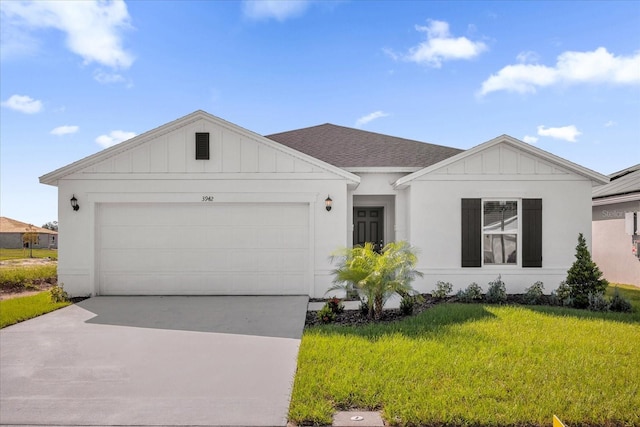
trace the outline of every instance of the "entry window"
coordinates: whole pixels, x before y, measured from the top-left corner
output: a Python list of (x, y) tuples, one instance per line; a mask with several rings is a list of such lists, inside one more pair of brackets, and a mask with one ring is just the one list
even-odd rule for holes
[(209, 132), (205, 133), (196, 133), (196, 139), (195, 143), (196, 147), (196, 154), (195, 156), (196, 160), (210, 160), (209, 137)]
[(518, 218), (518, 202), (515, 200), (503, 200), (499, 201), (483, 201), (483, 252), (484, 264), (517, 264), (519, 219)]

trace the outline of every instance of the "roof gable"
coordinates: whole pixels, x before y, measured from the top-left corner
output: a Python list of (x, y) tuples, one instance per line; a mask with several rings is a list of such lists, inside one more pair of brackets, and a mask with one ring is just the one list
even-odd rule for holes
[(470, 176), (475, 175), (506, 175), (515, 174), (524, 176), (529, 175), (558, 175), (575, 174), (592, 181), (595, 186), (607, 183), (610, 179), (603, 175), (516, 139), (507, 135), (502, 135), (443, 161), (425, 168), (401, 178), (393, 185), (398, 188), (403, 187), (418, 179), (428, 176), (433, 177), (439, 175), (449, 176), (454, 175)]
[(422, 168), (432, 165), (463, 151), (459, 149), (432, 144), (340, 126), (326, 124), (269, 135), (268, 138), (336, 166), (343, 168), (375, 167)]
[(0, 233), (20, 233), (33, 232), (41, 234), (49, 234), (56, 235), (59, 233), (57, 231), (51, 230), (36, 226), (6, 217), (0, 217)]
[[(179, 174), (220, 173), (331, 173), (353, 183), (359, 183), (359, 177), (332, 165), (252, 132), (199, 110), (193, 113), (78, 161), (40, 177), (40, 183), (56, 185), (58, 180), (73, 174), (152, 174), (156, 173)], [(195, 160), (195, 132), (209, 132), (210, 138), (211, 160)]]

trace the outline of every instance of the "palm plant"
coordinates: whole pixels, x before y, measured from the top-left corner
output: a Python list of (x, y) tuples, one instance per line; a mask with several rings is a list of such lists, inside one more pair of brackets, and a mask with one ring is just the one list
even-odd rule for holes
[(373, 243), (367, 243), (363, 246), (357, 246), (353, 248), (342, 248), (335, 252), (331, 258), (332, 263), (337, 260), (337, 268), (333, 271), (334, 277), (334, 285), (327, 292), (339, 289), (348, 291), (355, 290), (363, 301), (367, 304), (369, 317), (380, 318), (384, 304), (392, 295), (397, 294), (401, 296), (410, 295), (416, 293), (410, 284), (417, 276), (422, 277), (422, 273), (415, 269), (417, 262), (417, 249), (411, 246), (408, 242), (402, 241), (389, 243), (379, 252), (375, 252)]

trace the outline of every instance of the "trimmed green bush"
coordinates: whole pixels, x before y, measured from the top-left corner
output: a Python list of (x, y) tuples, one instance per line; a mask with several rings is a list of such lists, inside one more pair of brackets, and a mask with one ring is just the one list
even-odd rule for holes
[(459, 291), (456, 295), (460, 302), (470, 303), (482, 301), (482, 289), (477, 283), (473, 282), (464, 290)]
[(499, 275), (497, 279), (489, 283), (489, 287), (485, 296), (487, 302), (494, 304), (503, 304), (507, 302), (506, 286)]
[(432, 295), (434, 298), (439, 299), (443, 299), (447, 297), (452, 291), (453, 287), (451, 283), (442, 281), (438, 281), (436, 284), (436, 287)]
[(610, 301), (609, 310), (617, 312), (629, 312), (633, 311), (633, 307), (630, 301), (625, 298), (621, 295), (617, 286), (614, 289), (614, 294)]
[(526, 288), (525, 293), (523, 297), (525, 304), (532, 305), (536, 305), (541, 303), (543, 298), (544, 292), (543, 293), (544, 287), (543, 282), (537, 281), (530, 287)]
[(323, 306), (321, 310), (317, 312), (317, 316), (318, 320), (322, 323), (330, 323), (336, 320), (336, 315), (331, 309), (327, 303)]

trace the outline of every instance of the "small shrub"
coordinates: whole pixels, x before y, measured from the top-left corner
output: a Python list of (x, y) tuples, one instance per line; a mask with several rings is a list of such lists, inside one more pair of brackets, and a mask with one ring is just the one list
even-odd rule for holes
[(362, 317), (368, 317), (369, 315), (369, 306), (366, 300), (365, 299), (361, 299), (359, 308), (359, 312)]
[(328, 300), (326, 304), (334, 314), (339, 314), (343, 313), (344, 309), (344, 305), (340, 299), (336, 297), (333, 297)]
[(330, 323), (336, 320), (336, 315), (331, 309), (328, 304), (325, 304), (321, 310), (317, 312), (317, 316), (318, 320), (322, 323)]
[(532, 305), (536, 305), (541, 303), (544, 293), (543, 291), (544, 287), (543, 282), (537, 281), (531, 287), (526, 288), (525, 293), (523, 297), (525, 304)]
[(604, 294), (608, 284), (607, 280), (601, 277), (603, 274), (592, 259), (584, 238), (581, 232), (578, 237), (578, 244), (576, 247), (575, 261), (567, 273), (566, 283), (570, 290), (570, 296), (572, 299), (572, 306), (576, 308), (585, 308), (589, 306), (589, 294)]
[(633, 311), (633, 307), (630, 301), (625, 298), (620, 294), (617, 285), (614, 289), (614, 294), (610, 301), (609, 310), (619, 312), (629, 312)]
[(504, 283), (501, 279), (500, 274), (497, 279), (489, 283), (489, 287), (486, 294), (486, 298), (487, 302), (494, 304), (504, 304), (507, 300), (506, 287)]
[(588, 293), (588, 304), (587, 308), (591, 311), (605, 312), (609, 310), (609, 303), (602, 293)]
[(59, 285), (53, 286), (50, 290), (51, 301), (54, 303), (60, 303), (69, 301), (69, 297), (67, 292), (63, 290), (63, 285), (62, 283)]
[(401, 301), (400, 306), (400, 310), (403, 315), (411, 315), (413, 312), (415, 304), (415, 297), (414, 297), (410, 295), (404, 295)]
[(462, 302), (470, 303), (477, 302), (482, 300), (482, 289), (477, 283), (473, 282), (464, 290), (460, 290), (457, 294), (457, 298)]
[(439, 281), (436, 284), (436, 288), (433, 293), (432, 296), (437, 299), (443, 299), (447, 297), (452, 291), (453, 287), (451, 283), (447, 282)]
[(553, 305), (564, 306), (572, 306), (573, 301), (571, 295), (571, 288), (567, 285), (565, 281), (562, 281), (556, 290), (552, 292), (551, 297), (551, 301)]

